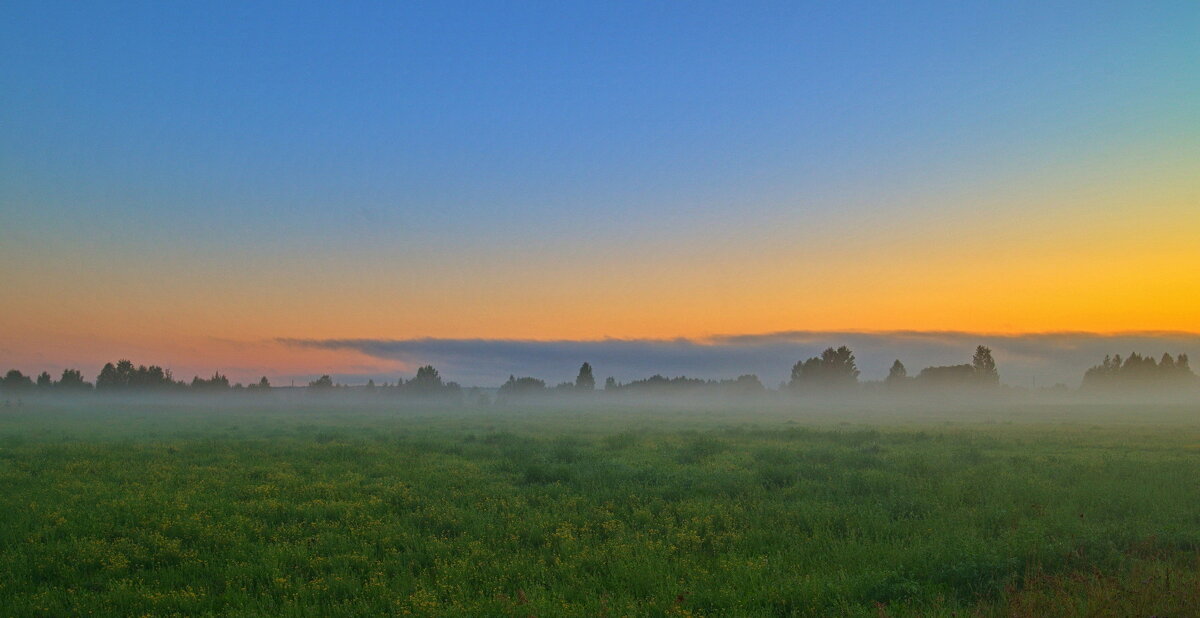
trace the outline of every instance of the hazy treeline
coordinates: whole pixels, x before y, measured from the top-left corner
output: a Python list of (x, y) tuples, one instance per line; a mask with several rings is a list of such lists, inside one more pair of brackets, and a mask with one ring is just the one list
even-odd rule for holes
[[(460, 398), (463, 390), (459, 383), (443, 380), (437, 369), (430, 365), (419, 367), (414, 378), (406, 381), (399, 377), (396, 382), (376, 385), (372, 378), (365, 386), (357, 387), (372, 392), (402, 394), (406, 396), (426, 399), (451, 398)], [(336, 384), (330, 375), (326, 374), (308, 384), (309, 391), (321, 393), (331, 393), (352, 387)]]
[(890, 388), (939, 387), (969, 388), (976, 387), (998, 387), (1000, 383), (998, 370), (990, 349), (984, 346), (978, 346), (970, 363), (944, 366), (933, 366), (922, 369), (915, 377), (910, 377), (904, 364), (898, 359), (894, 362), (884, 383)]
[(1137, 353), (1132, 353), (1124, 359), (1119, 355), (1105, 357), (1102, 363), (1091, 368), (1085, 372), (1081, 389), (1094, 391), (1135, 388), (1185, 388), (1195, 386), (1197, 377), (1190, 368), (1189, 359), (1186, 354), (1180, 354), (1175, 357), (1165, 353), (1157, 363), (1152, 356), (1143, 356)]
[[(795, 362), (788, 381), (771, 390), (756, 375), (746, 374), (732, 379), (710, 380), (682, 376), (668, 377), (660, 374), (624, 383), (609, 376), (600, 387), (589, 362), (582, 363), (575, 380), (551, 386), (537, 377), (513, 375), (494, 392), (495, 400), (501, 402), (549, 396), (576, 396), (586, 393), (604, 393), (614, 396), (676, 396), (685, 394), (707, 397), (750, 398), (768, 393), (844, 395), (851, 392), (896, 394), (964, 390), (982, 393), (1004, 388), (991, 349), (978, 345), (970, 361), (955, 365), (925, 367), (912, 376), (899, 358), (894, 362), (885, 380), (862, 382), (853, 351), (845, 346), (825, 349), (820, 355)], [(233, 383), (218, 371), (206, 378), (195, 376), (189, 381), (175, 379), (171, 370), (155, 365), (136, 365), (129, 359), (103, 365), (93, 384), (77, 369), (65, 369), (56, 381), (47, 371), (31, 377), (14, 368), (0, 378), (0, 392), (7, 397), (44, 394), (116, 393), (264, 393), (278, 391), (265, 376), (250, 384)], [(1133, 352), (1126, 357), (1110, 356), (1084, 373), (1081, 392), (1111, 392), (1115, 390), (1171, 390), (1198, 389), (1200, 383), (1185, 354), (1164, 354), (1160, 360)], [(410, 378), (377, 384), (372, 380), (365, 385), (350, 386), (337, 384), (330, 375), (323, 375), (301, 389), (313, 394), (335, 394), (352, 392), (363, 395), (394, 396), (419, 400), (460, 401), (471, 397), (478, 401), (491, 398), (491, 389), (465, 388), (455, 382), (443, 380), (437, 369), (425, 364)]]

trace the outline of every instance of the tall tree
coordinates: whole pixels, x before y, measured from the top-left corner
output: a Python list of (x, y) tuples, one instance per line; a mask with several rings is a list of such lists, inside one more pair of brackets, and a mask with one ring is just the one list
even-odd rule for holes
[(131, 361), (127, 359), (123, 359), (118, 361), (116, 368), (117, 383), (119, 387), (127, 387), (136, 385), (135, 380), (136, 369)]
[(974, 370), (976, 378), (983, 383), (990, 385), (999, 385), (999, 377), (995, 362), (993, 358), (991, 349), (985, 346), (981, 345), (976, 348), (972, 361), (972, 366)]
[(595, 380), (592, 368), (588, 362), (584, 362), (581, 366), (575, 382), (575, 389), (591, 391), (595, 389)]

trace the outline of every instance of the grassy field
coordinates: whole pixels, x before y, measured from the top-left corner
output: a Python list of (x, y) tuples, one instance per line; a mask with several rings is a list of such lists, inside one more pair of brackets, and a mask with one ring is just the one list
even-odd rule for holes
[(365, 408), (221, 409), (109, 404), (80, 408), (28, 405), (0, 413), (0, 615), (431, 615), (891, 615), (1197, 615), (1200, 598), (1196, 567), (1200, 538), (1200, 408), (1033, 407), (921, 416), (911, 411), (501, 410), (497, 409), (398, 411)]

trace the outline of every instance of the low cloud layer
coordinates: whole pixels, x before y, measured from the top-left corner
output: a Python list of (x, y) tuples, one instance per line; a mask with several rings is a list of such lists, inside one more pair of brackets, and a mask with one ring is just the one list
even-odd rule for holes
[(572, 380), (581, 362), (591, 362), (600, 381), (609, 376), (625, 382), (658, 373), (712, 379), (754, 373), (772, 387), (787, 379), (795, 361), (815, 355), (828, 346), (848, 345), (854, 350), (864, 380), (882, 379), (895, 359), (902, 360), (912, 375), (927, 366), (969, 362), (976, 344), (992, 347), (1004, 383), (1022, 386), (1049, 386), (1058, 383), (1077, 386), (1087, 368), (1100, 362), (1106, 354), (1138, 352), (1158, 356), (1165, 352), (1195, 355), (1200, 351), (1200, 333), (1140, 332), (1101, 334), (1072, 332), (1002, 335), (955, 332), (825, 332), (793, 331), (763, 334), (723, 335), (700, 339), (509, 340), (499, 339), (279, 339), (280, 344), (297, 347), (350, 351), (410, 365), (434, 364), (445, 377), (468, 386), (497, 386), (511, 374), (536, 376), (550, 383)]

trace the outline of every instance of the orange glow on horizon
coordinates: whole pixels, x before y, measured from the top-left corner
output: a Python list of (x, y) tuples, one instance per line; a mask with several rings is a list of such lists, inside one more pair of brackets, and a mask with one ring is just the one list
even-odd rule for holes
[(0, 364), (47, 367), (125, 357), (141, 362), (214, 369), (239, 366), (249, 372), (305, 373), (341, 367), (400, 372), (403, 365), (350, 353), (295, 349), (270, 343), (277, 338), (318, 339), (496, 338), (529, 340), (690, 337), (794, 331), (956, 331), (990, 333), (1200, 331), (1200, 252), (1194, 237), (1200, 226), (1199, 190), (1191, 176), (1173, 177), (1174, 183), (1112, 183), (1120, 189), (1053, 193), (1042, 187), (981, 198), (973, 209), (929, 208), (900, 217), (864, 212), (809, 229), (792, 219), (770, 226), (762, 224), (582, 243), (557, 238), (532, 246), (479, 246), (455, 252), (434, 248), (375, 246), (334, 248), (333, 253), (281, 248), (265, 254), (248, 249), (191, 254), (165, 252), (149, 260), (145, 250), (51, 242), (18, 255), (25, 267), (4, 273), (5, 319), (0, 325)]

